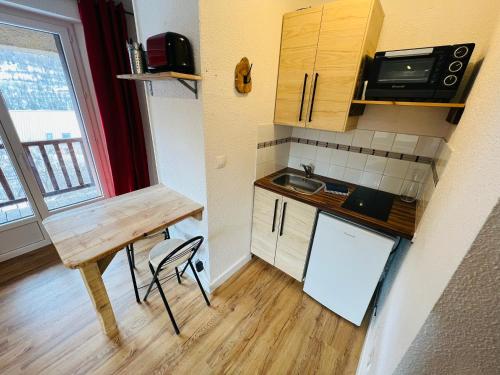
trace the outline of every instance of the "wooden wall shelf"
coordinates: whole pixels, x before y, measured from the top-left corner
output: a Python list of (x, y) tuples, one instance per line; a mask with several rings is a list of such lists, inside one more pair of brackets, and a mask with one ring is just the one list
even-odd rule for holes
[(427, 102), (417, 102), (395, 101), (388, 101), (366, 100), (352, 100), (353, 105), (354, 104), (377, 105), (390, 105), (403, 106), (426, 107), (433, 107), (456, 108), (464, 108), (466, 103), (449, 103)]
[(453, 124), (458, 124), (465, 107), (465, 103), (450, 103), (428, 102), (418, 102), (396, 101), (389, 101), (367, 100), (352, 100), (351, 105), (350, 116), (359, 116), (364, 113), (364, 109), (366, 105), (381, 105), (398, 106), (421, 107), (448, 108), (450, 109), (446, 120), (447, 121)]
[[(134, 80), (147, 82), (149, 87), (150, 94), (153, 96), (152, 81), (161, 80), (169, 80), (174, 79), (178, 81), (189, 90), (194, 93), (196, 98), (198, 98), (198, 81), (202, 80), (202, 77), (200, 75), (188, 74), (170, 71), (170, 72), (149, 73), (137, 74), (127, 74), (117, 75), (118, 79)], [(191, 81), (195, 84), (192, 86), (186, 82)]]

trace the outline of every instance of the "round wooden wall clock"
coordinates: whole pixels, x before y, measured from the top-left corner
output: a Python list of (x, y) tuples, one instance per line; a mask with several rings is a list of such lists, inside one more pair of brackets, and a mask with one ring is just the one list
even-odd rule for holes
[(252, 66), (247, 58), (243, 57), (240, 62), (236, 65), (235, 72), (235, 86), (236, 90), (240, 93), (249, 93), (252, 89), (252, 85), (251, 72)]

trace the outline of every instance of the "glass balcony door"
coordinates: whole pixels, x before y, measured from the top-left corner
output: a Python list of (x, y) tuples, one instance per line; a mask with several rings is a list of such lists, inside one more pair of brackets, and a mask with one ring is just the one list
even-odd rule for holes
[(12, 125), (10, 130), (15, 132), (14, 138), (19, 141), (32, 175), (48, 211), (56, 210), (100, 197), (102, 193), (87, 139), (85, 129), (59, 34), (0, 23), (0, 89), (10, 120), (5, 119), (4, 124)]
[[(87, 134), (89, 122), (95, 123), (95, 117), (89, 105), (83, 84), (85, 80), (71, 25), (62, 21), (31, 15), (27, 17), (18, 11), (0, 14), (0, 168), (0, 261), (9, 257), (12, 253), (29, 251), (45, 243), (50, 243), (40, 221), (52, 213), (80, 205), (104, 197)], [(36, 223), (37, 230), (28, 230), (22, 226)], [(23, 241), (36, 231), (37, 243), (31, 239)], [(96, 138), (95, 126), (90, 128)]]
[(2, 261), (16, 255), (21, 250), (32, 247), (36, 248), (50, 243), (41, 223), (41, 216), (34, 199), (25, 180), (11, 146), (7, 139), (3, 125), (0, 121), (0, 261)]

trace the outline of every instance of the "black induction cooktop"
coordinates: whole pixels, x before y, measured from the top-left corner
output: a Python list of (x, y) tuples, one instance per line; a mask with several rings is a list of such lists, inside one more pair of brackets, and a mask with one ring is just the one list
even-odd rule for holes
[(349, 196), (342, 205), (342, 207), (380, 220), (387, 221), (392, 207), (395, 195), (385, 192), (363, 187), (357, 187)]

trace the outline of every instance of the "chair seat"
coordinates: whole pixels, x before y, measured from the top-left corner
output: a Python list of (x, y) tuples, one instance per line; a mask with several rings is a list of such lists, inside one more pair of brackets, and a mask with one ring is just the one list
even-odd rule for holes
[[(149, 261), (153, 266), (156, 269), (162, 260), (171, 252), (176, 248), (181, 245), (186, 241), (182, 239), (173, 238), (171, 239), (163, 240), (154, 246), (151, 250), (149, 254)], [(171, 263), (169, 262), (163, 266), (164, 271), (166, 269), (173, 270), (177, 266), (185, 262), (189, 257), (192, 253), (188, 253), (187, 255), (179, 258), (176, 256), (172, 257), (175, 259)]]

